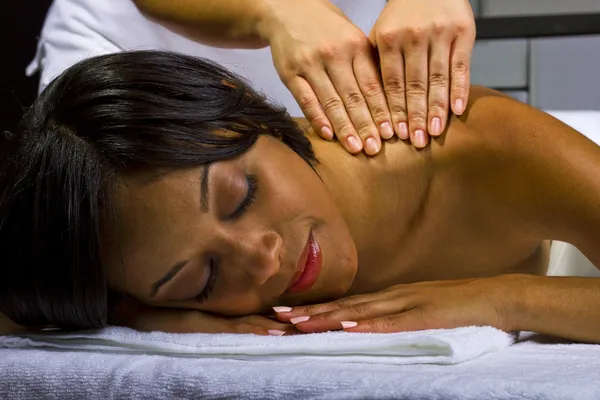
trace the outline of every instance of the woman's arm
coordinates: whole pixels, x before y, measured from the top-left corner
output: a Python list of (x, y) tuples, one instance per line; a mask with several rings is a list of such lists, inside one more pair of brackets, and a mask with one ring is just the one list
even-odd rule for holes
[[(520, 221), (523, 230), (542, 239), (554, 239), (571, 243), (580, 249), (596, 266), (600, 268), (600, 147), (570, 127), (541, 111), (488, 90), (476, 89), (471, 108), (462, 121), (475, 132), (485, 132), (485, 143), (490, 148), (483, 153), (497, 153), (488, 166), (489, 171), (482, 174), (476, 170), (472, 172), (477, 180), (479, 175), (490, 180), (486, 185), (497, 204), (512, 214), (508, 219), (517, 225)], [(545, 277), (522, 275), (508, 275), (497, 279), (498, 287), (497, 294), (506, 307), (506, 316), (509, 329), (540, 332), (578, 340), (600, 343), (600, 279), (572, 277)]]
[(212, 0), (133, 0), (136, 5), (141, 12), (163, 24), (176, 32), (193, 40), (213, 46), (241, 48), (260, 48), (269, 45), (261, 31), (262, 24), (268, 24), (274, 13), (277, 1), (271, 0), (220, 0), (216, 1)]

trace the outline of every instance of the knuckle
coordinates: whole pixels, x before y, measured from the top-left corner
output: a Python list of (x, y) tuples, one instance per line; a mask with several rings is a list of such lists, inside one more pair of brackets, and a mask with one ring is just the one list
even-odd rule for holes
[(405, 88), (405, 82), (402, 76), (396, 75), (391, 75), (385, 79), (384, 84), (384, 89), (387, 96), (396, 92), (404, 92)]
[(453, 74), (464, 74), (468, 73), (469, 67), (468, 62), (462, 57), (461, 57), (454, 61), (452, 65), (452, 70)]
[(371, 80), (369, 81), (364, 83), (361, 87), (361, 88), (363, 92), (366, 97), (371, 98), (379, 96), (382, 94), (382, 88), (380, 82), (376, 80)]
[(431, 33), (433, 37), (439, 38), (445, 36), (449, 29), (448, 24), (444, 21), (433, 21), (430, 30), (431, 28)]
[(427, 28), (420, 26), (413, 26), (406, 29), (406, 37), (409, 43), (414, 46), (418, 46), (424, 43), (426, 39)]
[(387, 108), (383, 106), (379, 107), (379, 106), (373, 109), (372, 113), (372, 117), (375, 122), (379, 124), (384, 122), (388, 120), (390, 118), (390, 114)]
[[(429, 76), (429, 85), (432, 86), (442, 86), (442, 87), (448, 84), (448, 75), (442, 72), (431, 72)], [(437, 69), (441, 71), (441, 68)]]
[(327, 112), (332, 112), (344, 107), (344, 105), (342, 101), (339, 97), (335, 96), (333, 96), (328, 98), (322, 103), (323, 109)]
[(411, 124), (421, 126), (425, 123), (426, 119), (426, 117), (425, 113), (421, 110), (410, 110), (408, 114), (408, 118), (409, 118)]
[(347, 120), (343, 120), (345, 121), (338, 123), (339, 129), (336, 129), (336, 136), (340, 141), (344, 141), (345, 142), (347, 138), (351, 136), (355, 136), (356, 132), (351, 122)]
[(335, 307), (337, 310), (349, 308), (353, 307), (354, 305), (352, 298), (344, 298), (346, 299), (341, 299), (337, 301), (334, 303)]
[(345, 99), (346, 108), (357, 108), (362, 107), (366, 105), (366, 102), (362, 94), (362, 93), (356, 91), (353, 91), (349, 92), (344, 95)]
[(409, 80), (406, 84), (406, 92), (407, 96), (418, 97), (425, 96), (427, 92), (427, 83), (423, 81), (419, 80)]
[(399, 42), (399, 33), (394, 30), (386, 30), (378, 32), (377, 41), (378, 45), (386, 49), (390, 49), (396, 47)]
[(376, 319), (372, 321), (372, 325), (376, 330), (381, 331), (388, 331), (392, 328), (394, 324), (394, 320), (393, 317), (388, 316), (386, 317), (381, 317)]
[(379, 136), (369, 123), (362, 125), (357, 131), (358, 135), (364, 140), (369, 137), (377, 137)]
[(298, 97), (298, 103), (300, 107), (304, 110), (311, 109), (318, 107), (319, 107), (319, 103), (317, 99), (314, 97), (309, 95), (303, 94)]
[(434, 114), (439, 115), (443, 115), (445, 112), (447, 105), (447, 101), (445, 101), (440, 98), (440, 99), (436, 98), (431, 100), (429, 106), (430, 111)]
[(475, 29), (473, 25), (470, 21), (461, 21), (457, 23), (456, 24), (454, 28), (454, 32), (458, 35), (462, 36), (463, 35), (471, 37), (475, 37)]
[(359, 316), (367, 315), (373, 312), (375, 307), (372, 303), (368, 302), (366, 303), (359, 303), (354, 305), (353, 308), (354, 313)]
[(332, 43), (326, 42), (321, 45), (318, 51), (318, 54), (320, 58), (328, 62), (335, 61), (341, 58), (341, 56), (343, 53), (337, 45)]
[(347, 46), (353, 49), (361, 50), (365, 48), (368, 44), (368, 40), (365, 35), (361, 32), (355, 32), (347, 37), (346, 42), (346, 46)]

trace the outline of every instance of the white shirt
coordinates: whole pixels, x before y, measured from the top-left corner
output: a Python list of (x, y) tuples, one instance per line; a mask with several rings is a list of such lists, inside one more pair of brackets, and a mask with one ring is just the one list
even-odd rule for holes
[[(207, 58), (217, 62), (234, 72), (246, 78), (258, 90), (263, 92), (273, 101), (286, 107), (292, 116), (302, 116), (302, 112), (291, 94), (280, 80), (273, 65), (269, 48), (253, 50), (229, 49), (222, 49), (199, 44), (172, 32), (160, 25), (145, 18), (139, 11), (131, 0), (54, 0), (46, 18), (38, 45), (36, 56), (27, 69), (28, 75), (41, 70), (40, 91), (53, 79), (68, 67), (86, 58), (97, 55), (129, 50), (153, 49), (174, 51)], [(384, 6), (386, 0), (332, 0), (359, 28), (368, 34)]]

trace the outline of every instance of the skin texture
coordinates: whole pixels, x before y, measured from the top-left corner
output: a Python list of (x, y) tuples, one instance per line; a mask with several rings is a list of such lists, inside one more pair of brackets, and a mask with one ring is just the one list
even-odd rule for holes
[(259, 48), (269, 45), (275, 67), (282, 81), (293, 95), (316, 133), (327, 140), (336, 136), (347, 151), (354, 154), (363, 151), (371, 156), (380, 152), (382, 139), (389, 139), (395, 134), (421, 148), (427, 146), (429, 135), (438, 136), (443, 132), (450, 110), (460, 116), (468, 100), (470, 60), (475, 37), (475, 25), (472, 11), (468, 0), (390, 0), (385, 6), (368, 37), (328, 0), (254, 0), (182, 0), (178, 1), (134, 0), (141, 12), (172, 30), (193, 40), (214, 46), (236, 48)]
[[(122, 207), (118, 226), (114, 226), (118, 243), (113, 243), (107, 259), (111, 285), (140, 302), (159, 307), (173, 307), (200, 310), (211, 314), (175, 310), (170, 314), (132, 306), (122, 323), (139, 328), (175, 331), (215, 331), (217, 325), (224, 331), (266, 333), (267, 328), (283, 332), (313, 332), (340, 328), (340, 320), (369, 320), (348, 331), (392, 331), (483, 324), (509, 330), (530, 328), (580, 339), (582, 320), (573, 321), (572, 330), (558, 329), (561, 318), (581, 305), (577, 302), (553, 304), (549, 280), (533, 281), (529, 277), (545, 274), (548, 263), (547, 239), (558, 239), (576, 243), (597, 266), (600, 255), (588, 238), (596, 237), (600, 221), (593, 207), (599, 206), (600, 180), (591, 173), (600, 159), (598, 147), (551, 117), (490, 90), (475, 88), (465, 116), (451, 119), (446, 135), (423, 152), (401, 141), (387, 144), (379, 157), (350, 156), (334, 142), (312, 140), (321, 164), (317, 168), (322, 181), (307, 165), (274, 138), (262, 137), (252, 150), (238, 159), (214, 165), (209, 180), (211, 212), (203, 215), (199, 210), (199, 170), (164, 175), (158, 180), (126, 179), (118, 192)], [(323, 271), (315, 287), (295, 295), (284, 294), (310, 228), (323, 251)], [(192, 298), (205, 282), (209, 264), (194, 261), (176, 283), (166, 285), (153, 300), (148, 295), (151, 285), (177, 261), (210, 254), (223, 260), (213, 293), (201, 304)], [(255, 202), (238, 221), (225, 220), (242, 200), (244, 172), (256, 174), (260, 188)], [(295, 307), (291, 313), (276, 314), (281, 322), (239, 315), (266, 312), (272, 307), (324, 302), (340, 296), (337, 302)], [(583, 283), (571, 286), (563, 279), (556, 290), (575, 292)], [(308, 315), (316, 316), (291, 328), (290, 318)], [(404, 310), (416, 310), (409, 319)], [(593, 335), (583, 335), (586, 340), (597, 340)], [(545, 325), (531, 322), (545, 319)], [(569, 154), (579, 154), (574, 162)]]
[[(553, 278), (544, 276), (548, 265), (547, 239), (563, 240), (579, 247), (595, 265), (600, 265), (600, 253), (594, 240), (600, 235), (600, 148), (584, 137), (548, 115), (489, 90), (474, 87), (464, 116), (451, 119), (446, 133), (423, 152), (404, 142), (388, 143), (378, 157), (351, 156), (335, 143), (319, 140), (309, 132), (321, 163), (317, 168), (320, 177), (278, 140), (262, 136), (253, 149), (235, 160), (213, 164), (208, 179), (210, 212), (200, 211), (200, 169), (124, 178), (116, 193), (119, 202), (117, 223), (110, 227), (116, 240), (108, 244), (105, 260), (111, 286), (129, 296), (114, 323), (139, 329), (175, 332), (227, 332), (273, 334), (322, 331), (341, 328), (342, 320), (356, 323), (346, 331), (389, 332), (486, 324), (507, 330), (529, 330), (600, 343), (600, 283), (594, 278)], [(323, 271), (314, 287), (300, 294), (283, 294), (290, 282), (294, 267), (311, 228), (323, 254)], [(254, 174), (260, 183), (255, 202), (236, 220), (227, 219), (243, 199), (246, 173)], [(151, 286), (179, 260), (195, 260), (151, 299)], [(211, 258), (218, 259), (219, 274), (212, 294), (201, 304), (193, 298), (205, 284)], [(291, 306), (292, 311), (269, 316), (271, 306)], [(310, 316), (310, 320), (292, 321), (291, 317)]]

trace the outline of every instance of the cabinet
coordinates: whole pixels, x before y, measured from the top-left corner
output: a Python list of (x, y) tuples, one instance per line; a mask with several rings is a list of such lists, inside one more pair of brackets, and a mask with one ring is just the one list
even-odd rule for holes
[[(532, 39), (482, 40), (477, 42), (474, 49), (472, 68), (472, 82), (501, 90), (542, 109), (568, 110), (585, 109), (600, 110), (600, 40), (600, 35), (594, 36), (576, 36)], [(600, 0), (473, 0), (472, 5), (477, 16), (482, 18), (589, 13), (600, 13)]]

